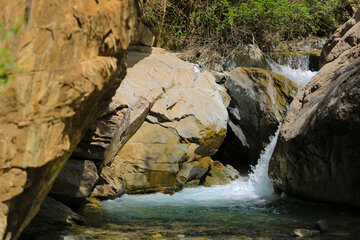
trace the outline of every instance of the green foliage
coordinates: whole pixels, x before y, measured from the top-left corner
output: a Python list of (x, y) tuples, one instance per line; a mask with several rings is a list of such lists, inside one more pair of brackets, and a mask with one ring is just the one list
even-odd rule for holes
[(19, 33), (20, 26), (22, 22), (23, 21), (17, 20), (11, 27), (7, 28), (3, 22), (0, 22), (0, 89), (5, 87), (11, 80), (12, 75), (17, 72), (20, 72), (21, 70), (14, 62), (9, 49), (5, 47), (3, 47), (5, 40), (14, 35), (20, 34)]
[[(167, 5), (165, 23), (161, 38), (162, 45), (171, 48), (175, 48), (188, 47), (190, 43), (199, 46), (207, 45), (211, 48), (227, 47), (233, 47), (243, 43), (256, 43), (265, 50), (280, 40), (287, 40), (312, 35), (323, 36), (328, 35), (332, 32), (349, 17), (344, 8), (344, 0), (167, 0)], [(156, 31), (161, 15), (161, 0), (148, 0), (146, 4), (144, 18), (145, 22)]]

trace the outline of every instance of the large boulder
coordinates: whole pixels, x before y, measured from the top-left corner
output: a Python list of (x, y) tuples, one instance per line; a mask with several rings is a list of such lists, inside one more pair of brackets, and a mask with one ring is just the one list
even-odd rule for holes
[[(225, 89), (215, 83), (215, 78), (208, 72), (201, 72), (191, 64), (182, 61), (171, 54), (155, 51), (135, 65), (129, 64), (129, 73), (118, 90), (125, 93), (123, 101), (129, 110), (130, 119), (134, 112), (144, 111), (142, 115), (146, 117), (138, 120), (137, 130), (125, 144), (118, 139), (112, 139), (109, 148), (116, 149), (108, 159), (105, 151), (104, 163), (106, 167), (101, 171), (99, 183), (92, 195), (102, 198), (106, 197), (112, 197), (123, 190), (128, 193), (144, 193), (161, 191), (171, 193), (185, 184), (187, 180), (194, 180), (194, 175), (201, 179), (200, 173), (205, 174), (209, 167), (195, 170), (197, 163), (201, 159), (212, 155), (216, 153), (226, 135), (227, 120), (228, 116), (225, 105), (230, 99)], [(194, 173), (186, 174), (190, 164), (194, 164)], [(130, 53), (130, 59), (145, 53)], [(139, 106), (139, 101), (145, 104)], [(187, 170), (182, 170), (183, 164)]]
[[(347, 34), (338, 42), (347, 45), (338, 49), (347, 49), (331, 62), (323, 66), (319, 73), (310, 81), (292, 103), (283, 124), (278, 142), (269, 166), (269, 174), (277, 190), (303, 198), (359, 205), (360, 201), (360, 150), (358, 142), (360, 135), (360, 45), (349, 47), (346, 42)], [(360, 32), (360, 25), (356, 24), (347, 32)]]
[(0, 4), (0, 19), (9, 27), (14, 25), (19, 16), (25, 16), (18, 35), (14, 35), (0, 43), (0, 48), (5, 47), (9, 48), (16, 65), (23, 70), (14, 75), (11, 82), (0, 93), (0, 235), (0, 239), (17, 239), (24, 228), (37, 213), (41, 203), (49, 192), (53, 182), (64, 164), (82, 137), (86, 129), (106, 108), (120, 83), (126, 72), (126, 52), (137, 18), (135, 1), (123, 0), (94, 1), (26, 0), (15, 1), (3, 0)]
[(236, 168), (241, 170), (249, 166), (246, 170), (250, 170), (249, 165), (255, 165), (256, 164), (261, 151), (269, 141), (269, 137), (275, 133), (277, 127), (284, 117), (288, 106), (297, 93), (298, 89), (298, 85), (292, 81), (280, 75), (267, 70), (256, 68), (237, 68), (231, 72), (231, 77), (224, 83), (232, 100), (228, 108), (230, 119), (229, 123), (230, 129), (227, 138), (215, 158), (225, 163), (229, 163)]
[(353, 17), (335, 31), (335, 32), (328, 40), (324, 45), (321, 54), (320, 65), (322, 66), (336, 59), (345, 51), (352, 48), (360, 43), (360, 37), (359, 26), (354, 25), (359, 25), (360, 17), (360, 7), (355, 12)]

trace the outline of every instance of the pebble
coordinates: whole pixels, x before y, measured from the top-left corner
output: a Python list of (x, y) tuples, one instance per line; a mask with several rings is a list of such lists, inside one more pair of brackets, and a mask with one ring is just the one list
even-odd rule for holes
[(295, 236), (302, 237), (310, 237), (315, 236), (320, 234), (321, 233), (317, 230), (300, 229), (294, 229), (293, 232)]
[(328, 231), (328, 223), (324, 220), (320, 220), (316, 222), (315, 227), (322, 233), (324, 233)]

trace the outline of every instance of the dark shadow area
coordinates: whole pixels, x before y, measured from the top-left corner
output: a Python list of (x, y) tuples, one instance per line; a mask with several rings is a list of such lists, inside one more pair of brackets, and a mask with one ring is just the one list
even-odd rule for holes
[(223, 143), (216, 154), (212, 156), (212, 159), (220, 161), (224, 165), (229, 164), (239, 171), (242, 176), (248, 175), (251, 170), (251, 166), (257, 164), (251, 160), (259, 158), (253, 154), (246, 148), (245, 148), (241, 142), (232, 130), (230, 126), (228, 126), (227, 134), (225, 139)]

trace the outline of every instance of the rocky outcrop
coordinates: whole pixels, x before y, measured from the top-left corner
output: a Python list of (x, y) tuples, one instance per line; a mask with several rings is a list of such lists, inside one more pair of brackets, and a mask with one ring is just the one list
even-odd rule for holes
[[(40, 210), (36, 216), (25, 230), (20, 239), (58, 239), (59, 232), (63, 231), (68, 227), (74, 224), (83, 225), (85, 221), (84, 217), (81, 216), (71, 210), (70, 208), (63, 204), (50, 197), (46, 197), (41, 205)], [(41, 237), (37, 238), (40, 234)]]
[(297, 84), (282, 76), (267, 70), (255, 68), (237, 68), (231, 72), (231, 77), (225, 82), (225, 86), (228, 90), (231, 100), (228, 110), (230, 115), (230, 120), (229, 125), (231, 130), (226, 140), (221, 148), (215, 158), (220, 159), (225, 163), (229, 163), (237, 169), (241, 169), (250, 170), (249, 165), (255, 165), (259, 156), (261, 151), (269, 141), (269, 137), (274, 134), (280, 122), (282, 121), (288, 106), (297, 93), (298, 88)]
[(9, 85), (1, 92), (0, 111), (0, 225), (0, 239), (16, 239), (24, 228), (39, 210), (39, 206), (48, 193), (55, 178), (81, 138), (86, 129), (106, 108), (126, 71), (126, 52), (137, 17), (135, 1), (100, 0), (96, 1), (64, 1), (54, 0), (10, 1), (5, 0), (0, 2), (0, 19), (4, 20), (6, 26), (12, 25), (17, 16), (26, 16), (18, 34), (1, 43), (10, 50), (18, 66), (22, 68), (22, 72), (15, 75)]
[[(269, 174), (277, 189), (291, 195), (312, 199), (359, 205), (360, 201), (360, 160), (360, 151), (357, 140), (360, 136), (360, 77), (360, 44), (352, 47), (346, 43), (350, 33), (360, 32), (360, 24), (355, 24), (338, 42), (336, 46), (340, 44), (336, 49), (345, 49), (333, 61), (323, 66), (319, 73), (310, 81), (291, 104), (283, 125), (278, 142), (269, 166)], [(346, 27), (347, 23), (336, 32)]]
[[(228, 116), (225, 105), (231, 101), (225, 89), (215, 83), (215, 78), (208, 72), (201, 72), (192, 64), (182, 61), (174, 56), (154, 47), (152, 53), (130, 52), (128, 60), (129, 64), (128, 74), (122, 83), (111, 103), (106, 115), (99, 120), (89, 136), (88, 148), (77, 152), (96, 152), (90, 148), (96, 145), (103, 149), (101, 154), (94, 154), (102, 161), (99, 181), (91, 196), (102, 198), (114, 197), (124, 191), (128, 193), (144, 193), (160, 191), (171, 193), (180, 188), (188, 181), (199, 179), (209, 170), (211, 159), (208, 165), (203, 159), (216, 153), (226, 135), (226, 128)], [(138, 57), (143, 60), (133, 64)]]
[(50, 195), (57, 199), (62, 201), (74, 209), (79, 208), (80, 206), (91, 193), (99, 177), (97, 171), (95, 164), (91, 161), (85, 159), (84, 161), (71, 159), (66, 162), (60, 173), (56, 179), (51, 190)]
[(329, 62), (333, 61), (341, 55), (344, 51), (348, 50), (357, 45), (360, 44), (360, 32), (358, 31), (359, 27), (359, 23), (360, 19), (360, 8), (358, 8), (354, 14), (354, 16), (338, 29), (335, 32), (324, 45), (321, 54), (321, 59), (320, 65), (322, 66)]

